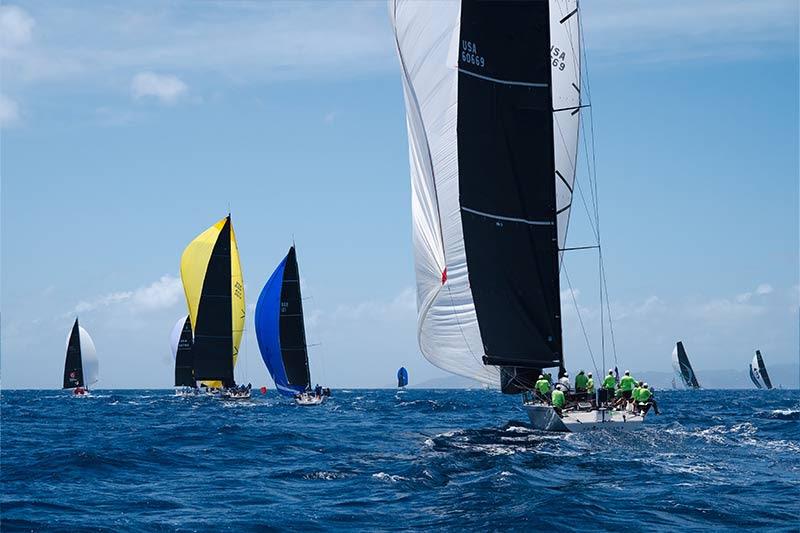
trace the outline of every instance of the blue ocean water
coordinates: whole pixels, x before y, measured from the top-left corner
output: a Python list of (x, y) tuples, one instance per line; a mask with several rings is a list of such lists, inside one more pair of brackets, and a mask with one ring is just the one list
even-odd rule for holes
[(459, 529), (476, 530), (712, 530), (744, 528), (797, 532), (800, 522), (800, 398), (798, 391), (664, 391), (657, 393), (663, 415), (649, 417), (646, 429), (632, 433), (549, 434), (527, 429), (518, 398), (477, 390), (334, 390), (330, 401), (319, 407), (297, 407), (271, 392), (240, 404), (207, 398), (183, 399), (166, 390), (98, 391), (91, 398), (74, 398), (62, 391), (3, 391), (2, 396), (2, 501), (0, 508), (1, 531), (182, 531), (347, 530)]

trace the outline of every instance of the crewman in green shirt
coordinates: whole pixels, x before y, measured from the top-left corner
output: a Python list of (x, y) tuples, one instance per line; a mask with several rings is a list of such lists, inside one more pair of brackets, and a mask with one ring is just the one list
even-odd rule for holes
[(612, 402), (612, 397), (613, 391), (616, 386), (616, 381), (613, 370), (609, 370), (607, 375), (602, 383), (600, 399), (601, 403)]
[(587, 393), (591, 396), (593, 396), (595, 392), (593, 377), (591, 372), (589, 372), (586, 387)]
[(554, 408), (556, 412), (560, 417), (562, 414), (562, 408), (564, 407), (566, 399), (564, 393), (559, 389), (557, 388), (552, 391), (551, 395), (553, 408)]
[(636, 386), (637, 382), (630, 374), (630, 370), (626, 370), (623, 377), (620, 380), (619, 388), (622, 390), (622, 394), (626, 401), (631, 401), (633, 396), (633, 390)]
[(651, 407), (653, 407), (656, 415), (659, 415), (659, 411), (652, 392), (649, 388), (648, 384), (644, 383), (638, 394), (638, 405), (641, 410), (642, 416), (645, 416)]
[(541, 401), (547, 402), (550, 391), (550, 385), (549, 381), (545, 379), (544, 375), (540, 375), (539, 378), (535, 384), (534, 387), (538, 396)]
[(588, 378), (585, 373), (584, 370), (580, 370), (575, 379), (575, 386), (576, 392), (585, 392), (587, 387)]

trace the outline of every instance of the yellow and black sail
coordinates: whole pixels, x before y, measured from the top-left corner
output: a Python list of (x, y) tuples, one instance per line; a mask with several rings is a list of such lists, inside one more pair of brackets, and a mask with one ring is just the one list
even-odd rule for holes
[(195, 379), (213, 387), (230, 386), (234, 383), (233, 369), (236, 362), (245, 320), (245, 305), (243, 281), (236, 238), (229, 214), (195, 238), (184, 251), (181, 258), (181, 274), (191, 322), (194, 328), (194, 340), (192, 355)]

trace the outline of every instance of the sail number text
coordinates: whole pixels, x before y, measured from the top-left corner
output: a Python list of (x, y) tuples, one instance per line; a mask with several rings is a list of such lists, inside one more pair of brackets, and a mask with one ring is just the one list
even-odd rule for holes
[(558, 68), (558, 70), (563, 71), (566, 65), (566, 52), (554, 46), (551, 46), (551, 53), (552, 65), (554, 68)]
[(463, 40), (461, 42), (461, 62), (468, 63), (483, 68), (485, 65), (485, 58), (477, 53), (477, 45), (471, 41)]

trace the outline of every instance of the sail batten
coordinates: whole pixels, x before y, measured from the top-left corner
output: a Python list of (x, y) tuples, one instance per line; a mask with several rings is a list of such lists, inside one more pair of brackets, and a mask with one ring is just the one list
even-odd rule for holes
[(574, 178), (579, 113), (556, 120), (554, 110), (558, 107), (580, 107), (580, 74), (577, 17), (564, 17), (561, 11), (577, 8), (575, 0), (530, 1), (491, 3), (469, 0), (435, 3), (392, 0), (390, 10), (404, 88), (411, 174), (413, 231), (417, 282), (419, 348), (427, 359), (442, 369), (496, 386), (500, 384), (501, 367), (520, 367), (510, 372), (523, 381), (524, 371), (563, 365), (559, 273), (559, 249), (563, 247)]

